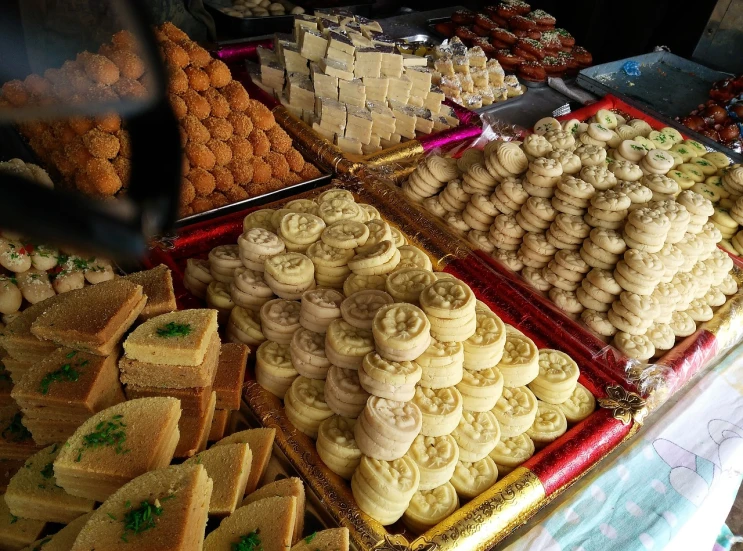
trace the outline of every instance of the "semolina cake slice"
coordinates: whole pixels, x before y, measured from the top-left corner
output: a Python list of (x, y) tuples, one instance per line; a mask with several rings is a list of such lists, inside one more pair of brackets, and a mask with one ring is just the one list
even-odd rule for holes
[(143, 293), (142, 286), (119, 278), (64, 293), (65, 298), (44, 311), (31, 325), (31, 333), (40, 338), (71, 348), (105, 356), (112, 354), (120, 339), (136, 320), (145, 305), (147, 298)]
[(173, 397), (179, 399), (184, 415), (200, 415), (206, 412), (211, 398), (212, 390), (212, 386), (181, 388), (163, 388), (151, 386), (141, 386), (133, 384), (128, 384), (125, 388), (125, 393), (128, 400), (147, 397)]
[(313, 533), (302, 539), (291, 548), (291, 551), (348, 551), (350, 545), (348, 528), (337, 528), (329, 529)]
[(120, 378), (123, 383), (168, 389), (175, 388), (212, 387), (217, 369), (221, 343), (219, 336), (215, 331), (210, 338), (208, 346), (202, 362), (196, 366), (186, 365), (156, 364), (131, 359), (125, 356), (119, 361)]
[(7, 375), (12, 383), (18, 383), (34, 364), (34, 362), (19, 361), (9, 356), (3, 359), (4, 371), (5, 375)]
[(209, 442), (214, 442), (223, 438), (226, 431), (231, 412), (226, 410), (215, 409), (211, 427), (209, 432), (208, 439)]
[(22, 421), (22, 413), (16, 409), (15, 411), (9, 408), (5, 408), (0, 415), (0, 459), (17, 460), (25, 460), (41, 449), (34, 441), (31, 434)]
[(215, 409), (216, 393), (212, 392), (206, 412), (202, 414), (192, 414), (183, 412), (179, 421), (179, 426), (180, 438), (174, 453), (174, 457), (181, 458), (188, 458), (205, 449)]
[(30, 362), (39, 361), (57, 348), (56, 344), (42, 340), (30, 332), (32, 325), (43, 312), (64, 298), (64, 295), (57, 295), (30, 306), (22, 312), (10, 323), (4, 329), (0, 335), (0, 347), (4, 348), (13, 359), (23, 362)]
[(158, 365), (189, 366), (197, 366), (202, 363), (213, 336), (217, 331), (217, 311), (209, 309), (192, 309), (164, 314), (151, 319), (137, 327), (127, 338), (124, 343), (125, 356), (129, 359)]
[(91, 500), (70, 495), (57, 485), (54, 475), (53, 463), (59, 453), (60, 447), (55, 444), (44, 449), (30, 457), (25, 463), (24, 467), (11, 479), (5, 495), (5, 499), (11, 513), (19, 517), (65, 524), (70, 522), (76, 518), (93, 510), (95, 502)]
[(78, 535), (81, 530), (91, 517), (93, 513), (88, 513), (79, 517), (72, 521), (60, 530), (54, 534), (38, 540), (20, 551), (69, 551)]
[(143, 292), (147, 297), (147, 301), (137, 320), (141, 322), (162, 314), (175, 311), (177, 307), (173, 284), (171, 270), (166, 266), (162, 264), (154, 268), (130, 274), (121, 278), (128, 281), (143, 287)]
[(243, 344), (231, 343), (224, 343), (221, 348), (218, 365), (213, 388), (217, 394), (217, 408), (225, 410), (236, 410), (240, 409), (242, 391), (247, 363), (248, 356), (250, 349)]
[(266, 485), (251, 493), (243, 500), (242, 506), (270, 497), (287, 497), (291, 496), (295, 498), (295, 503), (297, 508), (296, 515), (295, 532), (292, 539), (293, 543), (297, 542), (301, 536), (304, 526), (305, 500), (305, 491), (303, 482), (298, 477), (292, 477), (275, 481)]
[(218, 446), (237, 443), (247, 443), (250, 447), (252, 455), (252, 463), (250, 476), (246, 488), (246, 495), (256, 490), (265, 472), (272, 454), (274, 441), (276, 432), (275, 428), (256, 428), (242, 431), (233, 434), (215, 443), (213, 447)]
[[(119, 380), (118, 361), (117, 352), (106, 357), (66, 348), (59, 348), (40, 362), (35, 363), (13, 390), (12, 395), (21, 408), (25, 409), (35, 408), (35, 414), (26, 414), (35, 417), (43, 417), (43, 410), (47, 409), (54, 412), (51, 418), (60, 419), (59, 412), (78, 413), (77, 420), (82, 415), (88, 416), (121, 402), (125, 399)], [(84, 416), (78, 424), (85, 420)]]
[(178, 423), (181, 413), (179, 401), (173, 398), (158, 397), (133, 400), (115, 405), (94, 415), (79, 427), (62, 448), (54, 463), (54, 471), (58, 484), (72, 495), (102, 501), (127, 482), (146, 472), (164, 467), (171, 462), (179, 437)]
[(74, 433), (85, 420), (78, 421), (43, 419), (38, 419), (24, 416), (21, 423), (29, 430), (35, 443), (39, 446), (48, 446), (52, 444), (64, 444)]
[(184, 464), (201, 464), (206, 468), (207, 473), (214, 483), (212, 494), (209, 506), (209, 515), (223, 517), (227, 516), (233, 512), (244, 495), (251, 467), (252, 455), (248, 444), (231, 444), (216, 447), (206, 450), (187, 460)]
[(0, 549), (7, 550), (21, 549), (26, 546), (37, 540), (46, 526), (46, 522), (36, 520), (20, 518), (11, 514), (5, 500), (4, 495), (0, 495)]
[(93, 514), (76, 539), (69, 551), (201, 551), (203, 543), (209, 503), (212, 490), (212, 482), (203, 466), (196, 464), (185, 464), (164, 468), (143, 474), (125, 485), (106, 500)]
[[(217, 529), (210, 533), (204, 541), (203, 551), (233, 551), (237, 549), (259, 549), (263, 551), (285, 551), (290, 548), (296, 520), (296, 499), (292, 497), (270, 497), (246, 506), (238, 508), (233, 514), (223, 520)], [(249, 547), (247, 543), (254, 543), (253, 547)]]

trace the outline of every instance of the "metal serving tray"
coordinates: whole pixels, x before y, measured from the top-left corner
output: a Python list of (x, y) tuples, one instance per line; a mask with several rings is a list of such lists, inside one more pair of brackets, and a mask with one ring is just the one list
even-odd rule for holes
[[(707, 100), (709, 91), (714, 82), (727, 78), (729, 74), (706, 67), (668, 52), (655, 52), (590, 67), (579, 72), (576, 82), (582, 87), (600, 96), (611, 94), (646, 112), (658, 120), (680, 130), (694, 139), (723, 152), (739, 162), (743, 161), (742, 155), (705, 136), (691, 130), (675, 120), (675, 117), (683, 117)], [(641, 76), (630, 76), (620, 69), (628, 61), (635, 61), (640, 65)]]

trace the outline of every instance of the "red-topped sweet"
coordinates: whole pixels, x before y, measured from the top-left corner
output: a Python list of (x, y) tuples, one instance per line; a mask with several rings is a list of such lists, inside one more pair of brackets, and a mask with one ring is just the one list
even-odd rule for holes
[(589, 67), (592, 63), (592, 55), (584, 48), (580, 46), (573, 46), (572, 54), (578, 64), (583, 67)]
[(539, 9), (531, 12), (525, 16), (530, 19), (536, 23), (537, 27), (541, 30), (549, 30), (555, 27), (556, 22), (556, 18), (543, 10)]
[[(474, 22), (475, 27), (479, 27), (486, 30), (488, 33), (480, 36), (488, 36), (492, 30), (497, 29), (498, 26), (490, 17), (483, 14), (476, 14)], [(474, 32), (477, 32), (476, 28)]]
[[(516, 43), (518, 38), (515, 34), (503, 28), (497, 28), (492, 31), (490, 36), (495, 40), (497, 40), (501, 43), (506, 45), (500, 47), (506, 47), (506, 48)], [(497, 47), (499, 45), (494, 43)]]
[(469, 25), (473, 23), (475, 18), (475, 13), (469, 10), (457, 10), (453, 12), (451, 17), (452, 21), (460, 25)]
[(558, 38), (563, 46), (568, 47), (573, 47), (575, 44), (575, 39), (566, 29), (562, 28), (556, 28), (555, 31), (557, 34)]
[(563, 75), (567, 70), (569, 66), (566, 59), (555, 56), (546, 56), (542, 61), (542, 65), (549, 76), (559, 76)]
[(465, 26), (460, 26), (455, 29), (455, 35), (461, 39), (463, 43), (469, 46), (473, 43), (473, 41), (480, 37), (473, 31)]
[(473, 41), (473, 47), (479, 46), (488, 57), (489, 58), (493, 58), (498, 48), (493, 44), (491, 42), (488, 38), (479, 37)]
[(501, 49), (496, 52), (495, 56), (498, 62), (500, 63), (504, 70), (510, 71), (514, 71), (517, 67), (525, 61), (524, 58), (511, 52), (510, 50), (506, 49)]
[(537, 23), (533, 20), (524, 16), (518, 15), (509, 19), (509, 24), (512, 29), (523, 30), (528, 31), (537, 29)]
[(525, 80), (536, 82), (542, 82), (546, 80), (547, 74), (545, 69), (539, 61), (526, 61), (520, 65), (517, 72), (519, 78)]
[(514, 47), (533, 56), (534, 56), (538, 59), (544, 58), (546, 54), (545, 49), (543, 45), (540, 41), (528, 38), (524, 38), (517, 41)]

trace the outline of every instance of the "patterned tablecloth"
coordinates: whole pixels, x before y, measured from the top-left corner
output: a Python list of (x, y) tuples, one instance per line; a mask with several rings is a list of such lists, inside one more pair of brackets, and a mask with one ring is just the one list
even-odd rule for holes
[(743, 345), (731, 352), (685, 393), (668, 404), (650, 418), (635, 442), (576, 485), (566, 497), (547, 510), (530, 530), (515, 535), (502, 546), (508, 551), (659, 551), (704, 551), (712, 549), (733, 503), (743, 476)]

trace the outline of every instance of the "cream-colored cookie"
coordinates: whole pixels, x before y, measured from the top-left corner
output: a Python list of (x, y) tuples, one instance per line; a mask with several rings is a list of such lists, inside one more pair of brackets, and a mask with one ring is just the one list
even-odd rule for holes
[(336, 319), (328, 326), (326, 336), (326, 355), (333, 365), (353, 369), (359, 369), (365, 355), (374, 350), (374, 339), (371, 331), (355, 327), (340, 319)]
[(361, 460), (362, 454), (355, 442), (354, 433), (355, 420), (337, 415), (333, 416), (320, 423), (316, 444), (316, 448), (319, 456), (329, 469), (349, 481)]
[(467, 369), (476, 370), (483, 369), (497, 365), (501, 360), (506, 340), (506, 326), (496, 314), (488, 310), (476, 311), (476, 329), (474, 334), (463, 343), (464, 351), (464, 365)]
[(425, 436), (441, 436), (453, 432), (459, 422), (463, 408), (463, 398), (456, 387), (448, 387), (435, 389), (420, 387), (415, 388), (415, 393), (412, 402), (419, 407), (422, 415), (422, 423), (421, 434)]
[(383, 525), (390, 525), (401, 518), (418, 488), (420, 478), (420, 474), (414, 461), (407, 456), (393, 461), (382, 461), (367, 457), (362, 457), (358, 468), (351, 479), (351, 487), (354, 498), (360, 509)]
[(261, 308), (260, 315), (262, 331), (268, 340), (272, 340), (281, 344), (289, 344), (295, 331), (300, 328), (300, 312), (301, 306), (299, 302), (282, 299), (275, 299), (265, 303)]
[(502, 394), (503, 388), (503, 376), (497, 368), (488, 368), (476, 371), (464, 369), (462, 380), (456, 387), (460, 392), (462, 396), (464, 409), (476, 412), (491, 411)]
[(290, 422), (299, 430), (314, 439), (317, 438), (320, 423), (333, 415), (325, 400), (325, 381), (317, 379), (308, 379), (299, 375), (293, 382), (284, 399), (285, 411)]
[(229, 320), (225, 332), (227, 337), (230, 342), (236, 342), (245, 344), (251, 347), (257, 347), (267, 339), (261, 330), (260, 316), (257, 312), (243, 308), (239, 306), (235, 306), (230, 313)]
[(383, 357), (396, 361), (407, 361), (414, 360), (424, 352), (429, 346), (431, 337), (431, 324), (425, 313), (415, 305), (406, 303), (394, 303), (380, 308), (375, 315), (372, 326), (372, 331), (377, 350)]
[(253, 228), (261, 228), (273, 232), (276, 228), (270, 223), (275, 210), (273, 209), (260, 209), (250, 213), (243, 219), (243, 231), (247, 231)]
[(432, 269), (432, 262), (428, 255), (421, 249), (413, 245), (406, 244), (398, 248), (400, 255), (400, 262), (395, 271), (405, 268), (416, 268), (431, 271)]
[(290, 344), (290, 353), (293, 366), (299, 374), (307, 378), (322, 379), (326, 378), (329, 369), (331, 365), (325, 354), (325, 335), (301, 328), (294, 332)]
[(499, 441), (501, 432), (497, 419), (491, 411), (481, 412), (472, 412), (464, 409), (458, 427), (451, 433), (459, 446), (460, 452), (459, 456), (461, 461), (479, 461), (488, 455)]
[(406, 361), (396, 362), (385, 359), (375, 352), (371, 352), (364, 357), (359, 373), (359, 379), (362, 386), (366, 391), (373, 395), (392, 400), (405, 401), (411, 400), (415, 392), (415, 384), (420, 380), (422, 373), (421, 367), (414, 362)]
[(507, 474), (530, 458), (535, 452), (535, 445), (529, 436), (525, 433), (512, 437), (502, 437), (501, 439), (489, 456), (495, 463), (498, 469), (499, 476), (503, 476)]
[(537, 400), (533, 393), (525, 385), (524, 387), (512, 388), (504, 387), (503, 392), (492, 411), (499, 423), (502, 436), (509, 437), (516, 436), (525, 432), (532, 424), (536, 415), (537, 409)]
[(498, 470), (493, 460), (488, 455), (484, 458), (475, 462), (468, 462), (460, 460), (457, 464), (451, 482), (460, 498), (466, 499), (470, 499), (478, 496), (493, 485), (496, 481), (498, 477)]
[(338, 415), (351, 418), (357, 418), (365, 406), (370, 394), (364, 390), (361, 386), (358, 375), (358, 370), (345, 369), (331, 364), (327, 374), (325, 395), (326, 401), (331, 410)]
[(416, 464), (420, 472), (420, 479), (419, 490), (430, 490), (448, 482), (453, 474), (460, 455), (459, 448), (454, 438), (450, 435), (446, 435), (434, 437), (419, 435), (413, 442), (407, 454)]
[(403, 523), (415, 533), (422, 533), (446, 519), (459, 508), (459, 500), (456, 490), (452, 484), (448, 482), (437, 487), (427, 490), (420, 489), (412, 497), (410, 503), (403, 516)]
[(386, 291), (398, 302), (407, 302), (413, 304), (418, 304), (420, 295), (424, 288), (436, 281), (435, 277), (431, 271), (415, 267), (401, 268), (399, 267), (387, 277), (386, 284)]
[(537, 448), (545, 446), (554, 441), (565, 433), (567, 429), (567, 421), (565, 415), (560, 408), (554, 405), (542, 402), (538, 403), (538, 410), (533, 424), (526, 433), (532, 440)]
[[(352, 326), (361, 329), (371, 330), (372, 328), (374, 317), (379, 309), (386, 305), (392, 304), (394, 300), (391, 296), (382, 290), (369, 289), (357, 291), (351, 294), (341, 303), (341, 314), (344, 320)], [(367, 278), (380, 277), (378, 276), (358, 276)], [(386, 277), (384, 283), (386, 286)]]
[(299, 375), (292, 363), (288, 345), (284, 345), (271, 341), (266, 341), (260, 345), (256, 353), (256, 366), (255, 370), (257, 382), (264, 388), (282, 400), (295, 378)]
[(536, 378), (539, 372), (539, 356), (537, 348), (533, 341), (521, 333), (507, 326), (506, 333), (506, 340), (502, 357), (497, 367), (503, 376), (505, 387), (523, 387)]

